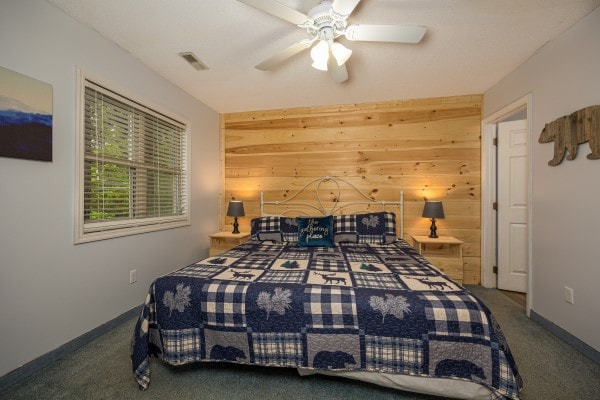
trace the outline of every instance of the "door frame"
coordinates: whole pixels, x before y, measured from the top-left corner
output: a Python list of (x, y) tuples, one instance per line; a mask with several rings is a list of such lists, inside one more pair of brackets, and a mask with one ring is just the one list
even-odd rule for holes
[(532, 287), (533, 266), (532, 259), (532, 201), (533, 196), (532, 185), (532, 158), (533, 141), (532, 94), (529, 93), (483, 119), (481, 129), (482, 134), (481, 143), (481, 216), (482, 220), (481, 249), (481, 284), (486, 288), (497, 288), (497, 276), (493, 271), (497, 258), (497, 235), (496, 212), (492, 207), (497, 198), (497, 150), (494, 144), (494, 139), (497, 135), (497, 124), (502, 120), (521, 109), (526, 108), (526, 126), (528, 130), (529, 140), (528, 158), (529, 164), (528, 195), (529, 199), (527, 208), (528, 216), (528, 244), (529, 248), (527, 292), (526, 301), (526, 312), (529, 317), (533, 298)]

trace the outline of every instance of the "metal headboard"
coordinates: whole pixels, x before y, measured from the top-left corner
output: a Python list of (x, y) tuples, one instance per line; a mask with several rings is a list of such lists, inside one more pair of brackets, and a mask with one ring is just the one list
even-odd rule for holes
[[(284, 200), (270, 201), (265, 201), (263, 191), (260, 195), (260, 204), (261, 216), (276, 215), (284, 215), (288, 213), (294, 213), (304, 215), (309, 215), (306, 211), (300, 208), (295, 209), (289, 207), (301, 207), (316, 211), (321, 215), (341, 215), (346, 208), (354, 206), (367, 205), (365, 206), (380, 205), (384, 211), (386, 206), (398, 206), (399, 233), (400, 238), (403, 238), (403, 230), (404, 226), (403, 219), (404, 193), (401, 189), (399, 195), (399, 201), (395, 201), (375, 200), (361, 191), (353, 184), (342, 178), (328, 176), (324, 176), (310, 181), (306, 184), (292, 196)], [(327, 209), (324, 205), (319, 195), (319, 190), (322, 183), (334, 182), (338, 193), (331, 208)], [(344, 204), (340, 204), (340, 196), (341, 192), (340, 183), (348, 186), (358, 193), (365, 201), (344, 202)], [(317, 184), (314, 190), (316, 199), (316, 203), (313, 201), (312, 203), (296, 201), (293, 200), (304, 191), (308, 191), (310, 186)], [(265, 206), (275, 206), (275, 213), (265, 213)], [(280, 211), (278, 206), (285, 206), (285, 210)]]

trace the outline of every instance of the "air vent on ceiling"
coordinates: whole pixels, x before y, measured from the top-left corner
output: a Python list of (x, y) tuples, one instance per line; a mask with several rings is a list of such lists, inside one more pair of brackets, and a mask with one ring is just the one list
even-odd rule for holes
[(183, 58), (196, 69), (200, 71), (208, 70), (209, 68), (202, 62), (191, 52), (183, 52), (178, 54)]

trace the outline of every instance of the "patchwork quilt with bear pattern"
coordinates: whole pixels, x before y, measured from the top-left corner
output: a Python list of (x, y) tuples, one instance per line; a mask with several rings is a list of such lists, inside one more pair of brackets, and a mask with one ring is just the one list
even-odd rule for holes
[(141, 389), (146, 389), (150, 381), (149, 358), (157, 358), (172, 366), (203, 361), (231, 362), (255, 365), (330, 370), (358, 370), (472, 381), (490, 388), (497, 398), (519, 399), (522, 381), (501, 330), (488, 309), (470, 293), (431, 265), (403, 240), (387, 244), (338, 243), (333, 247), (299, 247), (293, 242), (270, 243), (252, 240), (215, 257), (210, 257), (157, 279), (152, 283), (133, 335), (131, 356), (134, 375)]

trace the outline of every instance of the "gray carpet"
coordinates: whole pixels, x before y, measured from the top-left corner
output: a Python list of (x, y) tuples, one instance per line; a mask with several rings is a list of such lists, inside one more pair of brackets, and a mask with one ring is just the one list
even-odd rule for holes
[[(395, 399), (433, 400), (437, 397), (395, 391), (348, 380), (317, 376), (301, 377), (293, 370), (214, 364), (200, 364), (174, 368), (155, 361), (151, 362), (152, 380), (149, 390), (139, 391), (130, 371), (129, 344), (135, 321), (131, 320), (0, 394), (0, 399), (92, 399), (204, 399), (208, 400), (235, 399), (315, 399), (374, 400)], [(589, 359), (527, 318), (522, 307), (498, 291), (470, 285), (470, 290), (487, 304), (501, 325), (514, 355), (525, 383), (522, 399), (600, 400), (600, 365)]]

